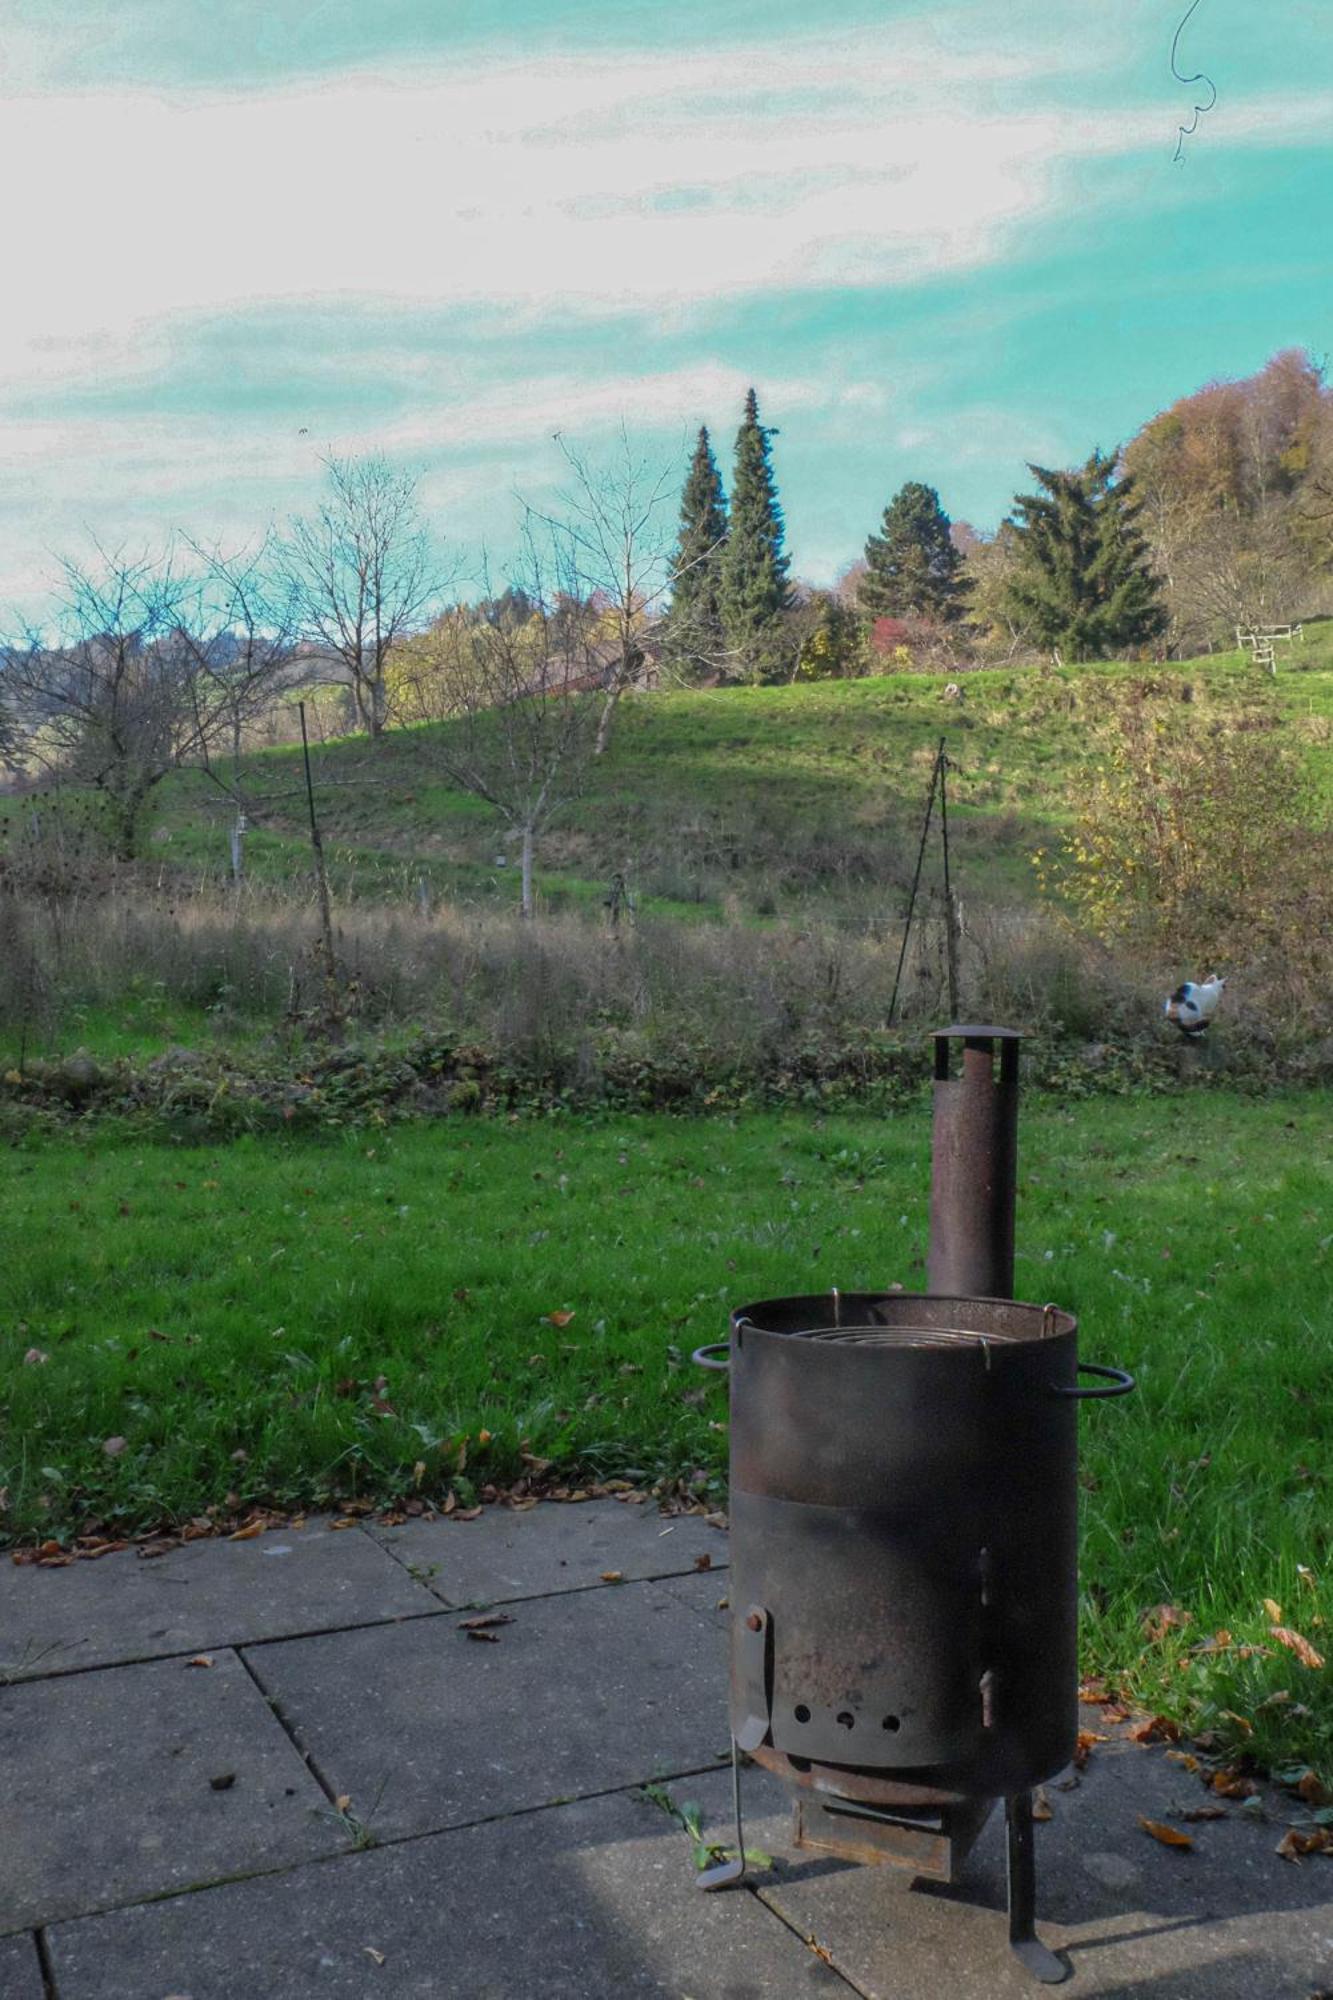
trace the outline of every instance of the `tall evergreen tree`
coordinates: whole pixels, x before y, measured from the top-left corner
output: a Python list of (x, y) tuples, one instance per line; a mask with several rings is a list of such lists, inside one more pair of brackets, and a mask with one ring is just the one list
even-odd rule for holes
[(673, 559), (671, 604), (666, 621), (667, 654), (679, 671), (691, 675), (721, 663), (727, 650), (721, 610), (721, 572), (728, 531), (725, 494), (706, 426), (701, 428), (681, 497), (679, 538)]
[(786, 577), (790, 558), (783, 552), (784, 526), (771, 460), (771, 430), (760, 424), (756, 393), (752, 387), (747, 393), (744, 418), (736, 440), (729, 535), (721, 568), (721, 611), (733, 677), (757, 681), (781, 673), (784, 663), (783, 615), (791, 603)]
[(1060, 472), (1028, 464), (1043, 493), (1015, 497), (1014, 524), (1020, 561), (1006, 588), (1015, 617), (1024, 622), (1036, 641), (1079, 660), (1110, 657), (1151, 642), (1166, 629), (1167, 616), (1160, 599), (1160, 582), (1151, 567), (1147, 543), (1137, 524), (1142, 509), (1129, 478), (1116, 478), (1117, 453), (1105, 454), (1095, 449), (1082, 467)]
[(961, 617), (965, 587), (962, 556), (951, 539), (949, 516), (942, 509), (936, 489), (918, 482), (907, 482), (884, 510), (881, 535), (870, 537), (865, 546), (867, 569), (858, 586), (858, 605), (869, 617), (915, 617), (951, 622)]

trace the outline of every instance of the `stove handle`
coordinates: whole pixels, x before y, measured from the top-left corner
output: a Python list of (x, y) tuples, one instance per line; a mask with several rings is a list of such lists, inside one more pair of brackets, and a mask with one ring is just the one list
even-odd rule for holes
[(1102, 1399), (1126, 1395), (1136, 1388), (1135, 1378), (1123, 1369), (1082, 1361), (1077, 1364), (1078, 1372), (1106, 1378), (1111, 1386), (1086, 1388), (1051, 1385), (1052, 1394), (1071, 1399)]
[[(702, 1346), (694, 1351), (691, 1358), (694, 1364), (705, 1369), (726, 1372), (729, 1368), (729, 1357), (730, 1341), (723, 1341)], [(712, 1358), (720, 1354), (727, 1357), (723, 1359)]]

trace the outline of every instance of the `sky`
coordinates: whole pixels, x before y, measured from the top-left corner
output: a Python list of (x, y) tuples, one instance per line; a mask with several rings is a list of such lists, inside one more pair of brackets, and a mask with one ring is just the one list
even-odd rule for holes
[(637, 450), (681, 474), (699, 424), (710, 426), (725, 478), (745, 390), (753, 382), (773, 439), (794, 575), (824, 583), (852, 561), (905, 479), (934, 484), (951, 516), (993, 529), (1026, 481), (1025, 460), (1067, 465), (1129, 437), (1148, 416), (1209, 379), (1250, 373), (1278, 348), (1333, 346), (1327, 217), (1333, 210), (1333, 44), (1326, 0), (1197, 0), (1178, 41), (1177, 68), (1211, 77), (1217, 98), (1174, 161), (1178, 130), (1209, 91), (1173, 79), (1170, 56), (1184, 0), (315, 0), (0, 0), (0, 628), (43, 610), (58, 557), (159, 548), (174, 530), (236, 547), (318, 503), (323, 456), (380, 452), (413, 472), (440, 545), (467, 575), (512, 556), (521, 498), (550, 507), (563, 482), (556, 430), (596, 463), (625, 424)]

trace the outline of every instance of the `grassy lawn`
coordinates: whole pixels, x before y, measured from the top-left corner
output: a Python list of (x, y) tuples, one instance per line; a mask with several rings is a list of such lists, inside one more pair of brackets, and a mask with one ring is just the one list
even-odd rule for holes
[[(192, 1515), (210, 1503), (318, 1504), (354, 1494), (444, 1496), (519, 1473), (525, 1450), (586, 1476), (687, 1477), (720, 1494), (725, 1476), (725, 1388), (689, 1366), (690, 1349), (724, 1334), (729, 1305), (784, 1292), (921, 1283), (930, 1141), (926, 1110), (891, 1120), (772, 1115), (736, 1121), (452, 1122), (194, 1150), (102, 1128), (24, 1143), (2, 1156), (7, 1249), (0, 1319), (0, 1529), (15, 1539), (71, 1532), (95, 1517), (115, 1528)], [(1023, 1131), (1017, 1291), (1079, 1313), (1084, 1357), (1128, 1365), (1140, 1378), (1137, 1396), (1083, 1411), (1084, 1666), (1113, 1673), (1163, 1712), (1216, 1715), (1268, 1759), (1306, 1753), (1333, 1765), (1331, 1681), (1270, 1638), (1272, 1623), (1298, 1628), (1324, 1653), (1333, 1637), (1333, 1434), (1327, 1388), (1333, 1357), (1333, 1175), (1328, 1153), (1329, 1098), (1311, 1093), (1253, 1103), (1214, 1096), (1028, 1112)], [(1165, 1602), (1190, 1615), (1160, 1642), (1144, 1638), (1142, 1614)]]

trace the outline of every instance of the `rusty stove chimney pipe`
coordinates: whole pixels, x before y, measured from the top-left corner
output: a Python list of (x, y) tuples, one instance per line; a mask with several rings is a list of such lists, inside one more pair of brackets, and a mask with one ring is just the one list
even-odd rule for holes
[[(927, 1288), (932, 1295), (1013, 1299), (1020, 1031), (996, 1026), (954, 1026), (936, 1031), (932, 1171)], [(951, 1045), (962, 1040), (962, 1075), (950, 1076)], [(1000, 1045), (999, 1076), (995, 1076), (995, 1043)]]

